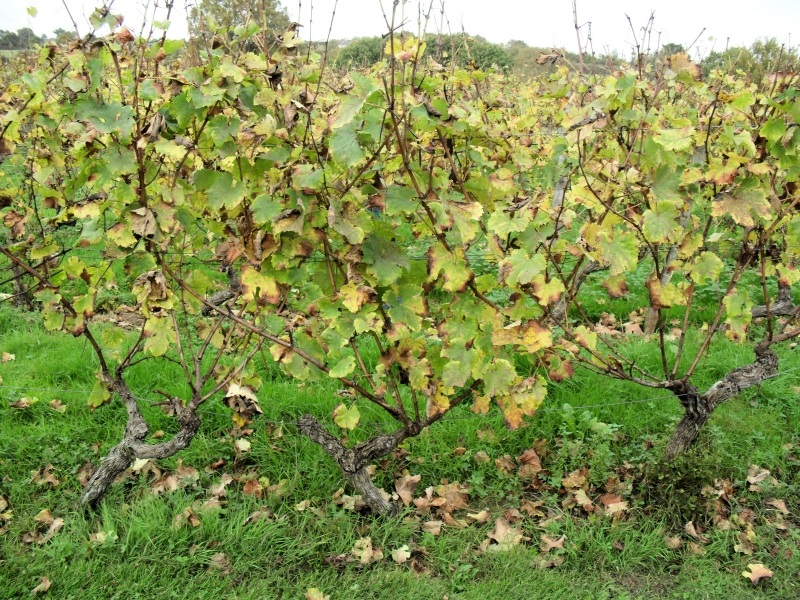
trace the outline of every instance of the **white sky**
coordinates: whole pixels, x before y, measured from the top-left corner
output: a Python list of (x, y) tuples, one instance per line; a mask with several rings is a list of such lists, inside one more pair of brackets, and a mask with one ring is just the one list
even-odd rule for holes
[[(609, 48), (627, 56), (635, 39), (626, 16), (630, 16), (638, 37), (652, 12), (656, 12), (652, 45), (654, 49), (661, 31), (661, 43), (673, 42), (689, 46), (705, 28), (693, 49), (693, 54), (705, 55), (712, 49), (723, 50), (727, 44), (748, 46), (757, 38), (774, 37), (792, 47), (800, 44), (800, 0), (578, 0), (578, 17), (581, 24), (590, 22), (594, 48), (598, 54)], [(445, 0), (446, 22), (443, 29), (481, 35), (493, 42), (501, 43), (514, 39), (521, 40), (532, 46), (555, 46), (577, 51), (571, 0)], [(64, 1), (83, 32), (88, 29), (88, 17), (98, 0), (0, 0), (0, 29), (13, 31), (28, 26), (38, 34), (49, 34), (56, 28), (73, 29), (64, 6)], [(386, 30), (381, 9), (381, 0), (338, 0), (331, 38), (338, 39), (383, 34)], [(282, 0), (291, 18), (303, 23), (302, 37), (318, 40), (326, 37), (335, 0)], [(126, 16), (126, 24), (138, 31), (145, 14), (151, 15), (155, 2), (163, 5), (164, 0), (114, 0), (113, 11)], [(186, 10), (195, 0), (175, 0), (170, 37), (186, 36)], [(410, 0), (397, 10), (405, 10), (409, 30), (416, 31), (419, 2)], [(436, 31), (440, 20), (439, 7), (441, 0), (434, 0), (435, 6), (428, 31)], [(25, 10), (30, 5), (38, 10), (37, 17), (30, 17)], [(382, 0), (383, 6), (390, 11), (393, 0)], [(309, 9), (313, 4), (313, 20), (309, 26)], [(585, 40), (588, 26), (581, 29)], [(426, 9), (431, 0), (422, 0)]]

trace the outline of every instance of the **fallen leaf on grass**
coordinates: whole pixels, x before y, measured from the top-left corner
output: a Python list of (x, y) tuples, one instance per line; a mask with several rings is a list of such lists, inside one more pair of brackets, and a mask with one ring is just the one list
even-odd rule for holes
[(757, 584), (762, 578), (770, 578), (773, 576), (773, 572), (760, 563), (746, 565), (750, 572), (746, 571), (742, 572), (742, 576), (750, 579), (753, 584)]
[(182, 487), (193, 484), (199, 480), (199, 473), (194, 467), (182, 465), (182, 461), (179, 458), (175, 474), (175, 476)]
[(50, 588), (52, 584), (50, 580), (45, 576), (41, 578), (41, 583), (31, 590), (30, 595), (37, 595), (42, 593), (46, 593)]
[(420, 481), (421, 477), (420, 475), (403, 475), (403, 476), (395, 480), (395, 489), (399, 497), (405, 506), (407, 506), (413, 502), (413, 495)]
[(63, 414), (67, 411), (67, 406), (63, 404), (60, 400), (54, 399), (49, 402), (49, 406), (55, 411)]
[(705, 536), (698, 533), (694, 524), (691, 520), (685, 526), (685, 530), (687, 534), (688, 534), (697, 541), (703, 544), (709, 544), (709, 539)]
[(435, 536), (440, 534), (443, 522), (439, 520), (434, 520), (423, 523), (422, 527), (424, 532), (429, 533)]
[(410, 558), (411, 554), (408, 545), (404, 545), (392, 551), (391, 555), (394, 562), (398, 564), (403, 564)]
[(530, 448), (521, 455), (517, 457), (517, 461), (521, 465), (518, 471), (518, 476), (524, 479), (532, 479), (543, 469), (538, 455), (534, 448)]
[(586, 476), (580, 471), (575, 471), (562, 478), (562, 487), (569, 489), (573, 489), (582, 487), (586, 482)]
[(43, 485), (48, 484), (56, 487), (60, 484), (60, 480), (57, 479), (53, 473), (54, 466), (50, 464), (43, 469), (31, 472), (31, 481), (37, 485)]
[(149, 459), (137, 458), (130, 467), (133, 472), (139, 472), (150, 462)]
[(245, 439), (237, 439), (234, 444), (238, 452), (245, 453), (249, 452), (251, 448), (251, 442)]
[(622, 514), (628, 510), (628, 501), (622, 501), (609, 504), (606, 509), (606, 514), (609, 516), (616, 517)]
[(473, 457), (476, 463), (481, 464), (489, 463), (491, 460), (490, 456), (484, 451), (477, 451)]
[(150, 487), (152, 494), (157, 495), (169, 491), (169, 492), (178, 490), (178, 481), (174, 474), (165, 474), (154, 481)]
[(226, 575), (231, 572), (231, 564), (229, 559), (225, 553), (216, 553), (209, 558), (208, 567), (208, 571), (219, 571), (221, 575)]
[(539, 555), (534, 559), (533, 564), (536, 568), (541, 569), (555, 568), (561, 566), (565, 560), (565, 555), (561, 554), (555, 555), (544, 554), (546, 555)]
[(766, 502), (767, 505), (773, 507), (781, 513), (785, 515), (789, 515), (789, 511), (787, 508), (784, 500), (777, 499), (773, 499)]
[(226, 487), (233, 481), (233, 477), (228, 473), (222, 475), (219, 482), (211, 486), (210, 491), (212, 496), (219, 498), (226, 496)]
[(305, 594), (306, 600), (330, 600), (330, 596), (324, 594), (323, 592), (316, 588), (308, 588)]
[(15, 356), (16, 355), (5, 352), (2, 353), (2, 359), (1, 357), (0, 362), (4, 363), (8, 362), (13, 361), (15, 360)]
[(266, 509), (262, 509), (256, 511), (252, 513), (247, 517), (243, 523), (244, 526), (257, 522), (262, 519), (269, 519), (271, 516), (271, 512)]
[(556, 539), (550, 537), (546, 535), (541, 535), (540, 548), (543, 553), (549, 553), (553, 549), (564, 549), (564, 544), (566, 537), (563, 535)]
[(117, 538), (117, 534), (113, 531), (99, 531), (89, 535), (89, 539), (90, 543), (99, 545), (103, 545), (114, 542)]
[(673, 550), (678, 549), (682, 544), (682, 539), (678, 536), (674, 536), (670, 537), (664, 537), (665, 544), (667, 548)]
[(89, 459), (87, 459), (77, 472), (76, 477), (81, 486), (85, 487), (94, 473), (96, 469)]
[[(486, 535), (490, 539), (484, 541), (481, 545), (482, 549), (492, 552), (504, 552), (512, 549), (523, 541), (530, 539), (523, 535), (521, 528), (513, 526), (504, 517), (496, 519), (494, 529)], [(496, 544), (491, 544), (491, 540), (495, 540)]]
[(246, 481), (242, 490), (242, 494), (255, 496), (260, 498), (263, 494), (263, 487), (259, 481), (255, 479), (251, 479)]
[(38, 398), (33, 398), (23, 397), (17, 401), (9, 403), (9, 407), (20, 410), (24, 410), (30, 408), (34, 404), (38, 403)]
[(487, 522), (490, 515), (488, 511), (484, 510), (477, 513), (469, 513), (466, 515), (467, 519), (475, 522), (476, 523), (482, 524)]
[(201, 523), (197, 515), (194, 511), (192, 507), (187, 507), (173, 519), (173, 529), (180, 529), (186, 522), (193, 527), (199, 527)]
[(34, 517), (34, 521), (40, 525), (48, 528), (44, 534), (39, 528), (23, 535), (22, 540), (26, 544), (35, 543), (42, 545), (48, 543), (63, 527), (65, 521), (61, 518), (54, 518), (48, 509), (44, 509)]
[(366, 537), (358, 540), (354, 545), (350, 553), (360, 564), (364, 565), (381, 560), (383, 557), (383, 551), (379, 548), (373, 548), (371, 537)]

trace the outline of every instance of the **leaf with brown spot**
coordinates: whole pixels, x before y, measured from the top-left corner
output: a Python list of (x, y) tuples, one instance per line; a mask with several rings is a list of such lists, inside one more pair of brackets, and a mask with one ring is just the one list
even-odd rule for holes
[(258, 497), (258, 498), (262, 497), (264, 489), (260, 482), (256, 479), (250, 479), (245, 482), (242, 491), (243, 494)]
[(330, 600), (330, 596), (324, 594), (323, 592), (316, 588), (308, 588), (305, 594), (306, 600)]
[(23, 397), (16, 401), (9, 403), (9, 407), (14, 408), (20, 410), (24, 410), (29, 408), (34, 404), (38, 403), (38, 398), (32, 397), (34, 398)]
[(67, 406), (63, 404), (60, 400), (54, 399), (49, 402), (49, 406), (55, 411), (63, 414), (67, 411)]
[(0, 363), (5, 363), (16, 360), (15, 359), (15, 355), (7, 352), (3, 352), (2, 354), (2, 358), (0, 358)]

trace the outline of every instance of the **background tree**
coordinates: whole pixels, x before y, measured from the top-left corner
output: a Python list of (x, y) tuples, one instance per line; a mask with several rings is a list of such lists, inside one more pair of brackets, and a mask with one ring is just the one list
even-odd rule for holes
[(357, 67), (367, 67), (375, 64), (382, 58), (383, 48), (385, 43), (379, 36), (355, 39), (351, 41), (339, 51), (334, 64), (337, 66), (346, 67), (350, 66)]
[(199, 0), (188, 13), (190, 37), (210, 37), (214, 32), (209, 29), (218, 27), (231, 28), (251, 23), (255, 23), (264, 31), (274, 35), (281, 33), (287, 29), (290, 23), (288, 15), (278, 0)]

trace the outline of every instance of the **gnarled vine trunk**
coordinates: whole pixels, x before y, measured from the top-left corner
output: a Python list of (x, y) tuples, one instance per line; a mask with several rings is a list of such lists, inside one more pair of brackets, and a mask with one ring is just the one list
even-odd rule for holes
[(128, 421), (123, 439), (111, 449), (87, 483), (81, 497), (81, 504), (96, 504), (107, 492), (114, 480), (138, 459), (161, 459), (170, 457), (188, 446), (199, 429), (200, 421), (193, 407), (176, 406), (176, 414), (181, 428), (171, 440), (157, 444), (149, 444), (144, 441), (150, 429), (135, 404), (135, 398), (125, 398), (128, 411)]
[(671, 460), (686, 451), (696, 440), (701, 429), (718, 406), (736, 395), (743, 390), (758, 384), (775, 375), (778, 370), (778, 356), (770, 347), (770, 341), (762, 341), (755, 348), (756, 359), (752, 364), (743, 366), (733, 370), (702, 394), (691, 384), (681, 381), (672, 382), (669, 387), (676, 395), (684, 407), (685, 412), (666, 447), (665, 458)]
[(367, 506), (374, 512), (381, 515), (390, 515), (397, 512), (398, 506), (390, 500), (384, 492), (374, 484), (367, 471), (367, 466), (375, 460), (392, 452), (402, 441), (419, 433), (421, 427), (415, 423), (389, 434), (374, 437), (352, 448), (347, 448), (315, 419), (309, 415), (305, 415), (296, 422), (300, 432), (323, 448), (337, 463), (353, 487), (361, 496)]

